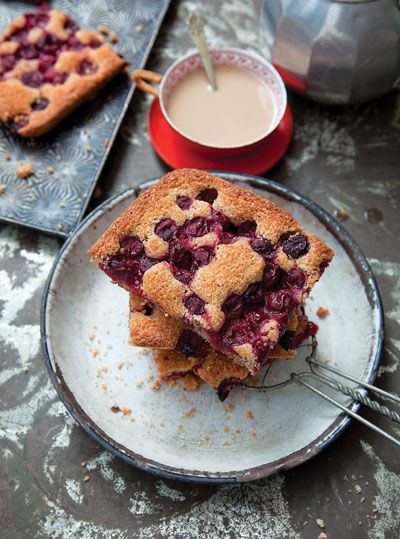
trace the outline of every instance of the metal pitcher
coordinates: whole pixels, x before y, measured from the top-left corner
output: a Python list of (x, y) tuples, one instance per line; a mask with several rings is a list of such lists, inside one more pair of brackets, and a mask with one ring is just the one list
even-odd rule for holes
[(264, 0), (261, 9), (261, 28), (271, 60), (289, 87), (317, 101), (334, 104), (359, 103), (385, 93), (393, 88), (400, 75), (400, 0)]

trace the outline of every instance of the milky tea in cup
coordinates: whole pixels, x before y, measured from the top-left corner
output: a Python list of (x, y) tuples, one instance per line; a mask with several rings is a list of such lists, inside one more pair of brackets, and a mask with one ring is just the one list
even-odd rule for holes
[(169, 118), (173, 125), (181, 134), (194, 141), (207, 146), (223, 148), (238, 147), (253, 143), (268, 135), (275, 127), (278, 113), (275, 95), (270, 86), (260, 77), (252, 71), (230, 64), (214, 64), (217, 90), (213, 91), (206, 76), (204, 69), (200, 66), (181, 77), (171, 91), (166, 108)]

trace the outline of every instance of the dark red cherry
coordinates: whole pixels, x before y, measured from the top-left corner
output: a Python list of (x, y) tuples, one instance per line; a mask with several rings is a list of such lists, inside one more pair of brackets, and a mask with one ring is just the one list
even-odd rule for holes
[(174, 237), (176, 233), (177, 229), (176, 223), (172, 219), (166, 218), (163, 219), (156, 225), (154, 230), (156, 234), (164, 240), (170, 242)]
[(79, 67), (78, 67), (77, 71), (79, 75), (90, 75), (95, 73), (98, 69), (97, 65), (92, 62), (88, 60), (83, 60)]
[(18, 49), (17, 54), (18, 58), (24, 59), (28, 60), (37, 58), (38, 56), (38, 52), (35, 46), (33, 45), (27, 45), (29, 46), (21, 47)]
[(232, 389), (240, 383), (240, 379), (236, 377), (231, 377), (226, 379), (221, 382), (217, 389), (217, 393), (219, 400), (223, 402), (227, 397)]
[(244, 302), (247, 309), (252, 310), (263, 305), (264, 303), (264, 292), (262, 286), (262, 284), (258, 282), (259, 283), (254, 283), (250, 285), (245, 292), (243, 296)]
[(175, 246), (171, 249), (170, 256), (170, 260), (171, 264), (172, 264), (178, 268), (183, 269), (190, 270), (193, 262), (193, 256), (191, 251), (187, 249)]
[(204, 314), (205, 310), (205, 302), (199, 297), (195, 295), (187, 296), (184, 300), (184, 305), (187, 310), (192, 314), (199, 315)]
[(217, 190), (214, 188), (207, 188), (200, 192), (198, 196), (197, 197), (198, 200), (204, 201), (212, 205), (215, 199), (217, 198), (218, 194)]
[(89, 46), (92, 48), (97, 48), (101, 46), (102, 44), (102, 42), (96, 39), (92, 39), (89, 43)]
[(189, 330), (183, 330), (180, 335), (176, 347), (176, 349), (184, 355), (187, 356), (192, 356), (202, 358), (206, 358), (209, 348), (208, 343), (201, 337), (197, 334)]
[(194, 257), (197, 263), (201, 266), (207, 265), (211, 261), (215, 254), (213, 249), (204, 247), (200, 247), (194, 251)]
[(254, 237), (256, 229), (257, 226), (255, 221), (251, 220), (247, 220), (242, 223), (238, 226), (238, 232), (237, 230), (238, 235), (252, 237)]
[(189, 209), (192, 203), (192, 199), (190, 197), (182, 196), (178, 196), (176, 200), (177, 205), (181, 208), (179, 209), (185, 210)]
[(200, 237), (208, 233), (208, 224), (206, 220), (202, 217), (196, 217), (189, 220), (184, 224), (184, 229), (187, 235), (195, 237)]
[(50, 101), (46, 98), (42, 97), (38, 98), (31, 104), (32, 111), (39, 111), (43, 110), (48, 106), (49, 102)]
[(11, 54), (8, 54), (0, 56), (1, 66), (1, 70), (2, 72), (6, 72), (11, 70), (15, 67), (16, 60), (15, 56)]
[(144, 248), (142, 243), (140, 239), (134, 236), (127, 236), (120, 241), (120, 250), (121, 254), (127, 255), (134, 258), (138, 256), (143, 252)]
[(281, 245), (283, 250), (286, 254), (292, 258), (296, 259), (302, 256), (307, 252), (309, 248), (309, 244), (307, 238), (301, 234), (293, 235), (281, 240)]
[(175, 279), (176, 279), (184, 284), (189, 284), (193, 277), (193, 275), (188, 271), (183, 270), (179, 269), (177, 269), (173, 272)]
[(226, 299), (222, 306), (222, 310), (224, 313), (227, 319), (232, 319), (239, 318), (243, 311), (244, 305), (243, 296), (233, 293)]
[(282, 278), (282, 280), (286, 285), (299, 288), (303, 288), (304, 285), (306, 280), (306, 276), (304, 272), (299, 268), (295, 268), (286, 273)]
[(291, 309), (293, 305), (293, 300), (292, 296), (288, 290), (284, 290), (273, 291), (268, 294), (266, 301), (266, 307), (271, 311), (282, 313), (288, 313)]
[(251, 244), (251, 246), (255, 252), (259, 254), (264, 257), (270, 254), (273, 250), (273, 245), (269, 240), (263, 239), (255, 239)]
[(31, 71), (27, 72), (23, 72), (21, 79), (24, 84), (31, 87), (36, 88), (42, 85), (44, 81), (44, 78), (42, 73), (38, 71)]
[(263, 284), (266, 288), (272, 288), (279, 281), (280, 275), (280, 269), (277, 265), (272, 263), (273, 262), (266, 262), (263, 276), (262, 280)]

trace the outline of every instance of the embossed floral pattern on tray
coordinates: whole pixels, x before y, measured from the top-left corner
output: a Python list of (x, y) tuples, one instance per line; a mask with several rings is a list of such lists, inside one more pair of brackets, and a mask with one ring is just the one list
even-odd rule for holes
[[(38, 139), (25, 140), (11, 133), (5, 128), (0, 128), (0, 187), (0, 220), (27, 226), (64, 237), (68, 236), (82, 218), (87, 205), (128, 104), (133, 90), (129, 77), (125, 74), (119, 76), (100, 92), (96, 99), (82, 106), (48, 135)], [(114, 47), (128, 61), (129, 69), (138, 68), (144, 64), (170, 0), (90, 0), (90, 2), (78, 0), (54, 0), (50, 5), (65, 12), (82, 27), (95, 28), (101, 24), (117, 34), (118, 40)], [(35, 10), (33, 2), (7, 1), (0, 4), (0, 34), (18, 14)], [(17, 179), (16, 170), (20, 161), (33, 163), (33, 175), (24, 180)]]

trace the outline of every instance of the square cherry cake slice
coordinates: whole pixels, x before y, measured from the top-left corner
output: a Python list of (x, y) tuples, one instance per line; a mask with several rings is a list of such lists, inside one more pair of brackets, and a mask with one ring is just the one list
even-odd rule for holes
[(190, 169), (180, 169), (166, 175), (134, 201), (89, 250), (89, 255), (111, 279), (121, 286), (140, 295), (174, 318), (181, 320), (208, 341), (211, 346), (235, 359), (254, 374), (267, 363), (270, 354), (285, 331), (291, 316), (299, 307), (332, 258), (333, 251), (315, 236), (303, 230), (298, 222), (288, 213), (270, 201), (236, 185), (202, 171)]
[[(220, 400), (224, 400), (233, 387), (249, 376), (248, 370), (217, 350), (212, 349), (199, 335), (186, 329), (180, 322), (170, 317), (166, 318), (161, 312), (140, 300), (137, 295), (131, 293), (130, 330), (131, 344), (137, 346), (153, 347), (155, 345), (168, 346), (172, 349), (157, 349), (153, 350), (154, 359), (161, 379), (166, 380), (172, 379), (190, 374), (194, 374), (216, 390)], [(291, 320), (288, 329), (281, 338), (281, 343), (276, 345), (269, 358), (270, 362), (275, 358), (287, 359), (295, 356), (297, 347), (306, 339), (318, 331), (318, 326), (308, 320), (300, 310)]]
[(36, 137), (45, 134), (82, 103), (93, 97), (99, 89), (123, 69), (126, 63), (113, 49), (109, 44), (105, 44), (102, 35), (96, 31), (80, 29), (75, 22), (58, 10), (41, 7), (34, 13), (29, 13), (16, 17), (3, 34), (0, 40), (0, 120), (24, 137)]

